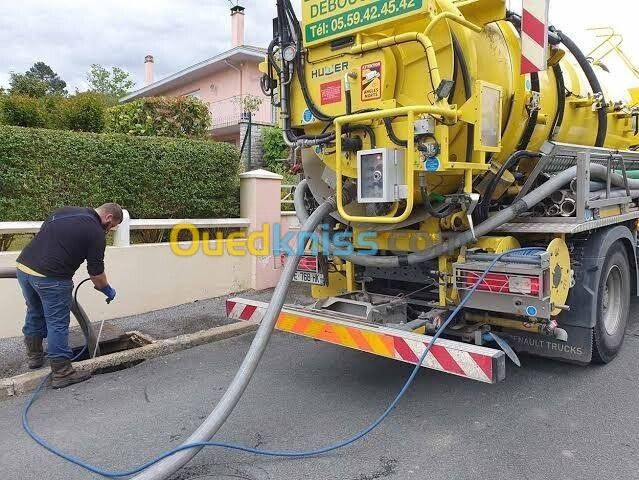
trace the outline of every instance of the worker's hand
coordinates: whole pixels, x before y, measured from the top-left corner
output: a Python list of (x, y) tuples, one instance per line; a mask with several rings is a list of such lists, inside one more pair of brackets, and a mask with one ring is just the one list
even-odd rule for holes
[(116, 292), (114, 288), (109, 285), (106, 285), (105, 287), (98, 289), (96, 286), (95, 289), (101, 292), (107, 297), (106, 302), (108, 304), (109, 304), (114, 300), (116, 296)]

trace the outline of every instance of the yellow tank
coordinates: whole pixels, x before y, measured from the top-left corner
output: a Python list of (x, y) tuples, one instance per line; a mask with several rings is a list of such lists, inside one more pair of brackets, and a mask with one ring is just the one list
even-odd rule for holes
[[(302, 3), (302, 29), (306, 49), (305, 74), (309, 95), (318, 110), (327, 117), (338, 117), (337, 121), (319, 121), (303, 95), (298, 74), (292, 77), (290, 115), (292, 126), (310, 136), (337, 130), (341, 135), (353, 124), (369, 126), (374, 132), (376, 148), (398, 148), (390, 137), (386, 118), (392, 119), (392, 130), (398, 140), (407, 140), (407, 174), (410, 196), (406, 210), (395, 208), (383, 219), (362, 208), (340, 209), (343, 218), (360, 223), (371, 217), (371, 223), (399, 224), (409, 216), (415, 204), (420, 201), (420, 177), (431, 193), (448, 194), (458, 191), (462, 184), (469, 194), (477, 177), (485, 174), (491, 161), (502, 162), (517, 150), (539, 150), (544, 142), (551, 139), (559, 142), (594, 146), (598, 135), (600, 108), (607, 107), (607, 124), (604, 146), (618, 149), (629, 149), (638, 144), (636, 113), (630, 99), (610, 99), (603, 85), (605, 104), (595, 95), (581, 67), (563, 44), (550, 47), (548, 70), (534, 75), (521, 75), (521, 42), (516, 23), (507, 19), (506, 2), (502, 0), (307, 0)], [(314, 178), (322, 174), (327, 185), (332, 184), (314, 163), (320, 161), (340, 176), (357, 178), (356, 153), (342, 151), (341, 141), (333, 147), (315, 147), (304, 152), (305, 165)], [(412, 123), (426, 118), (435, 119), (437, 125), (432, 140), (439, 144), (438, 154), (420, 152), (406, 132), (415, 130)], [(438, 100), (435, 92), (443, 80), (454, 80), (454, 91)], [(346, 96), (349, 88), (354, 115), (343, 120), (347, 107)], [(362, 130), (358, 134), (363, 140), (362, 149), (372, 147), (370, 135)], [(323, 196), (319, 179), (310, 184), (317, 196)], [(501, 125), (500, 132), (491, 131), (490, 122)], [(438, 160), (427, 164), (432, 156)]]

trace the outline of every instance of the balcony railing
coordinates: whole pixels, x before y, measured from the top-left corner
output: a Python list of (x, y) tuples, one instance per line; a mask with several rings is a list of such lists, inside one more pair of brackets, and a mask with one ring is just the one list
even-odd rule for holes
[[(242, 96), (238, 95), (219, 101), (210, 103), (210, 111), (213, 129), (236, 125), (243, 121), (248, 121), (247, 117), (248, 113), (243, 111), (243, 106)], [(259, 109), (253, 113), (252, 121), (258, 123), (263, 123), (270, 124), (274, 123), (273, 109), (271, 103), (265, 98)]]

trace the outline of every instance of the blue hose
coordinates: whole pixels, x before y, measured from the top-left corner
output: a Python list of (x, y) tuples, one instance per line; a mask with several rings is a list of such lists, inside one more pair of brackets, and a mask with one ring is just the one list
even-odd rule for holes
[(49, 377), (42, 382), (26, 403), (22, 415), (22, 424), (25, 431), (35, 442), (57, 456), (90, 472), (109, 478), (119, 478), (131, 476), (141, 472), (164, 459), (184, 450), (205, 447), (214, 447), (235, 450), (264, 456), (294, 458), (317, 456), (345, 447), (358, 441), (372, 431), (382, 423), (394, 409), (410, 387), (432, 347), (448, 326), (457, 316), (495, 265), (504, 257), (515, 254), (531, 255), (544, 249), (538, 249), (524, 248), (502, 253), (495, 258), (463, 299), (434, 335), (412, 372), (395, 398), (377, 420), (355, 435), (329, 446), (313, 450), (294, 452), (296, 451), (276, 451), (264, 450), (241, 445), (223, 442), (201, 442), (183, 445), (168, 451), (140, 466), (121, 472), (106, 470), (88, 463), (70, 454), (63, 452), (50, 444), (31, 429), (29, 424), (28, 415), (29, 411), (38, 397)]

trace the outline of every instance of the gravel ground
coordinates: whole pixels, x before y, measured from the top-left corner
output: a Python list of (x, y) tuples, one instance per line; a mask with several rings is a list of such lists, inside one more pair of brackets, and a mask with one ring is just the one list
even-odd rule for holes
[[(189, 334), (231, 323), (226, 317), (225, 303), (228, 298), (241, 296), (267, 302), (271, 297), (273, 289), (261, 291), (250, 291), (235, 293), (231, 295), (204, 300), (169, 308), (108, 321), (110, 324), (119, 327), (125, 331), (139, 331), (155, 339), (165, 339), (184, 334)], [(5, 339), (0, 339), (0, 378), (10, 377), (27, 371), (26, 362), (27, 360), (21, 336)], [(309, 295), (309, 287), (302, 284), (292, 284), (287, 299), (288, 304), (311, 304), (313, 300)]]

